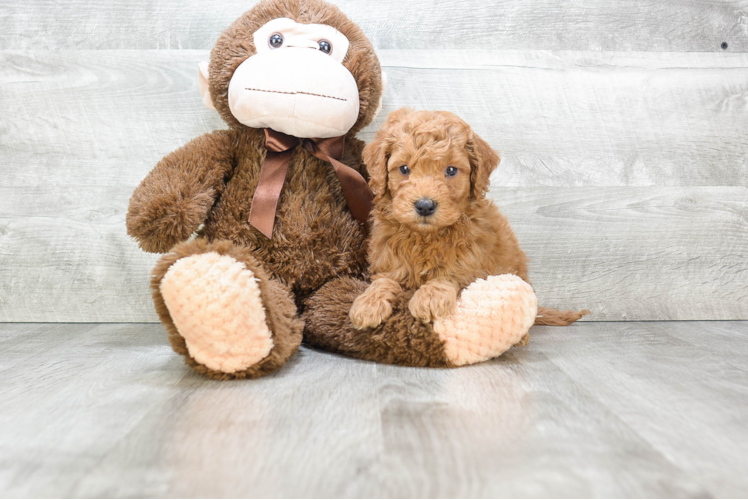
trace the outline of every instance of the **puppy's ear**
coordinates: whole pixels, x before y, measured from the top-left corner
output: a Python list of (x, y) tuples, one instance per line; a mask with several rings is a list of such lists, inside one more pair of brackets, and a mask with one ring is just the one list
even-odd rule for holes
[(405, 107), (389, 114), (387, 118), (379, 130), (374, 140), (364, 148), (363, 155), (363, 159), (370, 177), (369, 184), (376, 198), (387, 193), (388, 173), (387, 165), (391, 153), (392, 147), (396, 139), (396, 131), (400, 123), (411, 111)]
[(369, 185), (375, 197), (383, 195), (386, 190), (388, 181), (387, 164), (389, 157), (387, 150), (386, 142), (380, 131), (372, 142), (365, 147), (363, 151), (363, 160), (365, 164), (370, 178)]
[(469, 139), (466, 146), (470, 160), (471, 168), (471, 193), (474, 198), (479, 199), (484, 197), (488, 188), (490, 175), (498, 165), (500, 161), (500, 157), (498, 153), (491, 148), (489, 144), (475, 133), (471, 131)]

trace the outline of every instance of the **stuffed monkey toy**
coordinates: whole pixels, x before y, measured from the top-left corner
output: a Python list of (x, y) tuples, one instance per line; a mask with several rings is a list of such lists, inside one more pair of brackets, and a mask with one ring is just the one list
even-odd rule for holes
[[(219, 37), (208, 62), (199, 65), (198, 81), (204, 104), (218, 112), (229, 128), (205, 134), (163, 158), (133, 192), (127, 216), (127, 231), (145, 251), (164, 253), (153, 270), (151, 284), (155, 306), (174, 350), (197, 372), (215, 379), (257, 378), (279, 369), (297, 350), (304, 337), (311, 345), (375, 361), (423, 366), (452, 366), (476, 362), (499, 354), (523, 337), (535, 316), (534, 295), (529, 285), (509, 294), (523, 306), (516, 314), (522, 319), (508, 332), (499, 312), (490, 316), (497, 341), (469, 356), (461, 347), (472, 342), (461, 333), (461, 325), (487, 324), (476, 306), (493, 288), (505, 286), (482, 279), (473, 293), (464, 292), (455, 314), (438, 325), (421, 323), (404, 315), (374, 332), (341, 328), (339, 314), (328, 320), (324, 312), (339, 306), (335, 293), (313, 294), (334, 280), (339, 293), (361, 293), (366, 273), (366, 223), (372, 199), (361, 157), (364, 144), (355, 135), (374, 119), (381, 104), (384, 81), (373, 47), (360, 28), (335, 7), (321, 0), (263, 0), (237, 20)], [(313, 330), (305, 329), (304, 318), (312, 318)], [(394, 307), (407, 310), (407, 296)]]

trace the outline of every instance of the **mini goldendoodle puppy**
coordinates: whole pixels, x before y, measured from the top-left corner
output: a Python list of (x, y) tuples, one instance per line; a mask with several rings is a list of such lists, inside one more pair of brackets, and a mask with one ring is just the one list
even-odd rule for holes
[[(375, 204), (369, 254), (372, 283), (354, 302), (349, 314), (352, 323), (357, 329), (377, 327), (392, 314), (392, 301), (404, 288), (416, 290), (409, 302), (410, 314), (424, 322), (430, 322), (450, 314), (455, 308), (459, 292), (477, 279), (493, 275), (514, 274), (528, 282), (527, 258), (507, 220), (490, 199), (485, 198), (490, 175), (500, 161), (499, 155), (461, 119), (450, 112), (401, 109), (389, 115), (373, 142), (364, 149), (364, 160), (371, 178), (370, 184), (375, 194)], [(536, 324), (566, 325), (579, 319), (587, 311), (579, 312), (540, 308)]]

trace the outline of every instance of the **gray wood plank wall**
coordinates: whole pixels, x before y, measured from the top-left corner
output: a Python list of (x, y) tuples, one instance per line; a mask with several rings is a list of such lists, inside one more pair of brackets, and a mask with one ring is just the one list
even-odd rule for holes
[[(748, 319), (748, 1), (579, 0), (406, 2), (336, 1), (372, 38), (389, 79), (382, 115), (361, 136), (368, 141), (387, 113), (402, 106), (456, 111), (504, 156), (493, 180), (492, 195), (509, 218), (532, 261), (531, 276), (542, 305), (590, 308), (595, 320)], [(215, 113), (202, 108), (196, 85), (196, 63), (205, 59), (218, 33), (254, 2), (132, 1), (108, 5), (85, 1), (32, 0), (0, 4), (0, 321), (128, 322), (156, 321), (148, 293), (148, 274), (156, 257), (141, 252), (125, 233), (124, 216), (131, 191), (161, 157), (197, 135), (224, 126)]]

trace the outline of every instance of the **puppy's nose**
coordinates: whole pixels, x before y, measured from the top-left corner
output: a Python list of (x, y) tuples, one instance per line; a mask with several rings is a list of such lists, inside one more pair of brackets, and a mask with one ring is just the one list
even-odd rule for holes
[(437, 204), (434, 200), (426, 198), (422, 198), (415, 202), (415, 207), (416, 211), (419, 215), (424, 217), (432, 215), (436, 210)]

